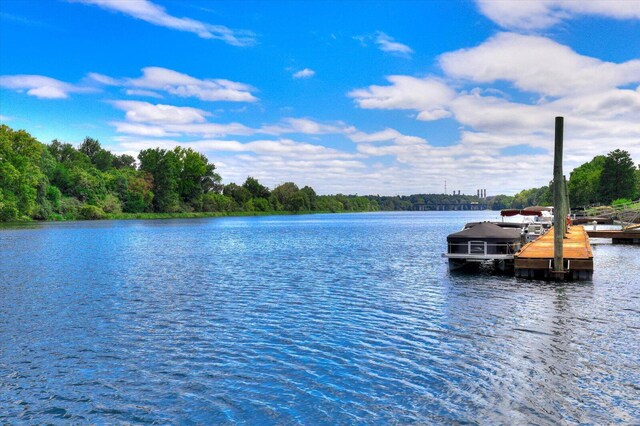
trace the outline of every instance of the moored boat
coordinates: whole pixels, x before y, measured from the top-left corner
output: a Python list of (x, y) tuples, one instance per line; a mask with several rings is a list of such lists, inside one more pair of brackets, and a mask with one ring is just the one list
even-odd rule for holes
[(473, 264), (477, 264), (488, 261), (493, 261), (502, 269), (507, 269), (513, 261), (514, 255), (522, 245), (522, 227), (506, 227), (492, 222), (468, 223), (465, 229), (447, 236), (448, 251), (444, 255), (449, 261), (449, 266), (452, 271)]
[[(515, 253), (525, 244), (535, 240), (546, 233), (551, 226), (552, 208), (535, 206), (524, 209), (510, 209), (501, 211), (502, 222), (475, 222), (467, 223), (461, 231), (451, 234), (447, 238), (448, 247), (447, 253), (443, 254), (449, 261), (450, 270), (460, 269), (466, 266), (477, 265), (486, 262), (493, 262), (499, 269), (504, 270), (512, 268)], [(520, 222), (504, 221), (505, 217), (516, 217), (520, 218)]]

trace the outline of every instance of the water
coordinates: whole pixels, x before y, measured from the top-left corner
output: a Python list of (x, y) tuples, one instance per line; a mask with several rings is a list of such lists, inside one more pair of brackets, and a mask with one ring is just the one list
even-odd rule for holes
[(522, 280), (483, 271), (476, 275), (450, 274), (440, 254), (445, 250), (445, 236), (468, 222), (495, 217), (494, 212), (419, 212), (148, 221), (114, 221), (42, 224), (31, 228), (0, 229), (0, 423), (151, 423), (214, 424), (242, 422), (251, 424), (440, 423), (640, 423), (640, 248), (599, 244), (594, 246), (595, 270), (593, 282), (559, 284)]

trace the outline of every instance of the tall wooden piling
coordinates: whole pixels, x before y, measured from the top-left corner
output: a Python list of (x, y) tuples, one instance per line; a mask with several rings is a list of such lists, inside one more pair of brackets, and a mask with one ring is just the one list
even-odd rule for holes
[(554, 207), (554, 262), (553, 271), (558, 278), (562, 278), (564, 274), (563, 244), (564, 232), (564, 226), (566, 226), (566, 222), (564, 210), (564, 185), (562, 161), (563, 155), (563, 117), (555, 117), (555, 138), (554, 161), (553, 197)]

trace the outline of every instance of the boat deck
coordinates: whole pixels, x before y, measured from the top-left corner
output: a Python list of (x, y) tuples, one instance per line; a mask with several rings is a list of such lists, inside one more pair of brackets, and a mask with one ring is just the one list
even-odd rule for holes
[[(536, 240), (525, 245), (515, 254), (514, 265), (516, 276), (532, 278), (549, 278), (552, 274), (554, 254), (554, 228)], [(567, 273), (567, 278), (576, 279), (590, 279), (593, 272), (593, 254), (587, 233), (583, 226), (572, 226), (563, 242), (564, 269)]]

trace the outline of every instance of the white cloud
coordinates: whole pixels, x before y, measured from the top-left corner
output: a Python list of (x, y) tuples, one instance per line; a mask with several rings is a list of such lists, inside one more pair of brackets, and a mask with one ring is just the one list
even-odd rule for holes
[(128, 135), (132, 135), (150, 137), (166, 137), (170, 136), (172, 137), (181, 136), (177, 133), (167, 131), (163, 126), (124, 122), (111, 122), (110, 124), (114, 126), (117, 132)]
[(126, 89), (124, 94), (131, 96), (139, 96), (157, 98), (162, 98), (162, 95), (159, 94), (153, 91), (141, 89)]
[(256, 102), (257, 98), (250, 92), (255, 90), (252, 86), (224, 79), (199, 79), (183, 73), (160, 67), (147, 67), (142, 69), (143, 76), (136, 78), (128, 78), (118, 79), (90, 72), (87, 77), (97, 82), (110, 85), (127, 87), (147, 96), (158, 91), (162, 91), (180, 97), (194, 97), (204, 101)]
[[(493, 37), (477, 47), (444, 54), (440, 59), (447, 83), (434, 78), (419, 79), (411, 76), (394, 76), (389, 86), (375, 86), (351, 91), (348, 95), (362, 108), (417, 111), (419, 119), (436, 119), (440, 116), (450, 116), (459, 123), (459, 140), (451, 146), (441, 147), (431, 146), (425, 138), (405, 135), (391, 128), (368, 134), (357, 130), (347, 135), (357, 146), (357, 152), (370, 158), (385, 158), (376, 168), (380, 175), (375, 191), (389, 194), (394, 188), (400, 193), (431, 192), (447, 179), (449, 187), (473, 193), (476, 187), (468, 188), (470, 182), (484, 182), (490, 193), (514, 193), (524, 188), (547, 184), (552, 175), (554, 116), (565, 116), (565, 168), (567, 172), (593, 157), (617, 148), (628, 150), (633, 158), (640, 158), (640, 87), (631, 89), (630, 85), (640, 83), (640, 61), (635, 60), (617, 64), (577, 54), (571, 49), (546, 38), (505, 33)], [(499, 81), (508, 81), (516, 89), (514, 93), (506, 94), (490, 86)], [(534, 147), (534, 152), (506, 156), (502, 150), (515, 147)], [(463, 87), (471, 83), (480, 87), (469, 87), (456, 93), (451, 87)], [(526, 96), (527, 92), (538, 93), (537, 99)]]
[(350, 160), (360, 157), (356, 154), (348, 153), (320, 145), (286, 139), (268, 140), (264, 138), (243, 143), (235, 140), (208, 139), (185, 142), (173, 140), (157, 140), (137, 139), (129, 137), (121, 140), (121, 147), (131, 150), (140, 150), (155, 147), (170, 149), (176, 146), (191, 147), (196, 150), (207, 152), (244, 152), (263, 155), (276, 156), (297, 160)]
[(375, 39), (375, 42), (381, 51), (392, 53), (400, 56), (409, 57), (414, 51), (408, 46), (404, 44), (398, 42), (394, 40), (394, 38), (388, 35), (383, 32), (377, 32)]
[(111, 86), (118, 86), (121, 84), (119, 80), (113, 78), (102, 74), (91, 72), (87, 74), (88, 79), (89, 79), (101, 84)]
[(454, 98), (455, 92), (444, 83), (434, 78), (417, 78), (408, 76), (394, 75), (386, 78), (392, 84), (388, 86), (372, 85), (365, 89), (357, 89), (349, 92), (348, 96), (352, 97), (361, 108), (370, 109), (383, 109), (387, 110), (398, 109), (409, 109), (419, 111), (418, 119), (427, 121), (446, 117), (450, 115), (445, 106)]
[(426, 139), (420, 137), (405, 135), (394, 129), (390, 128), (383, 129), (384, 130), (368, 134), (360, 131), (355, 132), (349, 135), (349, 137), (353, 142), (360, 143), (393, 142), (399, 145), (408, 145), (423, 144), (427, 143)]
[(5, 115), (1, 115), (0, 113), (0, 121), (3, 122), (7, 122), (12, 120), (14, 118), (12, 117), (7, 116)]
[(307, 68), (305, 68), (301, 70), (294, 73), (293, 73), (292, 77), (295, 79), (306, 79), (310, 78), (314, 76), (316, 72), (314, 70)]
[(336, 134), (349, 135), (357, 130), (353, 127), (341, 122), (322, 123), (308, 118), (295, 118), (289, 117), (281, 119), (277, 124), (264, 125), (259, 128), (251, 128), (239, 123), (232, 123), (224, 124), (207, 122), (207, 117), (211, 116), (210, 112), (201, 109), (190, 107), (183, 107), (139, 101), (119, 100), (110, 102), (115, 107), (125, 112), (125, 121), (115, 121), (111, 123), (118, 133), (142, 136), (157, 137), (175, 136), (222, 137), (229, 135), (244, 135), (265, 134), (269, 135), (300, 134), (316, 135), (329, 134)]
[(182, 124), (172, 123), (142, 124), (144, 123), (118, 122), (111, 122), (119, 133), (146, 136), (155, 136), (159, 137), (170, 136), (177, 136), (184, 137), (188, 136), (195, 137), (204, 137), (208, 138), (215, 137), (223, 137), (229, 135), (252, 135), (256, 131), (239, 123), (217, 124), (219, 123), (186, 123)]
[(40, 99), (67, 99), (71, 93), (85, 93), (92, 92), (94, 89), (78, 86), (48, 77), (39, 75), (6, 75), (0, 77), (0, 87), (15, 90), (19, 92), (26, 91), (27, 95), (36, 97)]
[(489, 83), (501, 80), (510, 81), (517, 89), (553, 96), (559, 96), (578, 93), (591, 93), (640, 81), (640, 60), (633, 60), (619, 64), (608, 62), (578, 54), (568, 47), (544, 37), (522, 35), (511, 33), (500, 33), (474, 48), (464, 49), (441, 55), (440, 63), (445, 73), (450, 77), (484, 83)]
[(188, 107), (178, 107), (170, 105), (158, 104), (155, 105), (150, 103), (137, 101), (113, 101), (113, 105), (122, 110), (126, 111), (126, 120), (131, 122), (144, 123), (178, 124), (195, 123), (201, 123), (206, 121), (205, 117), (212, 115), (209, 112), (199, 109)]
[(199, 37), (207, 39), (218, 39), (235, 46), (247, 46), (255, 44), (255, 39), (253, 33), (246, 31), (234, 31), (225, 26), (219, 25), (214, 25), (188, 18), (178, 18), (167, 13), (163, 7), (155, 4), (148, 0), (69, 0), (74, 2), (97, 6), (104, 9), (121, 13), (152, 24), (176, 30), (189, 32), (197, 34)]
[(590, 0), (586, 1), (564, 0), (520, 0), (516, 3), (509, 0), (476, 0), (479, 7), (480, 12), (504, 28), (530, 30), (543, 29), (578, 15), (592, 15), (618, 19), (640, 19), (640, 2), (633, 0)]
[(290, 117), (281, 119), (280, 123), (273, 125), (263, 125), (260, 130), (261, 133), (278, 135), (283, 134), (295, 134), (293, 133), (318, 135), (321, 134), (347, 134), (354, 131), (355, 129), (341, 122), (333, 123), (329, 124), (325, 123), (321, 123), (307, 118), (293, 118)]

